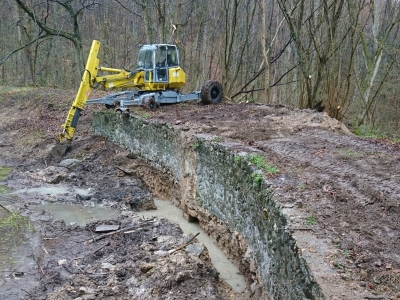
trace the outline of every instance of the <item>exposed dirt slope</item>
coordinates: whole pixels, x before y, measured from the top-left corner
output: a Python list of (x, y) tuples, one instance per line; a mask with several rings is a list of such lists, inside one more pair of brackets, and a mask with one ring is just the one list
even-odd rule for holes
[[(275, 191), (275, 200), (281, 202), (283, 209), (288, 216), (293, 234), (299, 237), (304, 256), (310, 261), (319, 262), (313, 267), (324, 269), (319, 279), (331, 299), (363, 299), (367, 297), (379, 299), (396, 299), (400, 297), (400, 145), (381, 140), (363, 140), (351, 134), (345, 126), (321, 113), (309, 110), (301, 110), (280, 106), (223, 103), (218, 105), (206, 106), (193, 103), (163, 106), (154, 112), (138, 108), (132, 110), (143, 117), (170, 123), (182, 129), (185, 134), (208, 133), (216, 136), (218, 141), (225, 142), (233, 139), (253, 148), (255, 152), (265, 156), (270, 164), (279, 169), (279, 173), (264, 174)], [(42, 170), (55, 163), (49, 154), (75, 92), (44, 89), (27, 90), (22, 98), (21, 93), (11, 89), (1, 95), (0, 126), (0, 165), (18, 166), (7, 184), (11, 186), (23, 178), (22, 171)], [(102, 107), (93, 105), (87, 108), (79, 123), (73, 150), (66, 157), (87, 160), (75, 172), (79, 175), (75, 182), (71, 179), (70, 183), (95, 189), (100, 187), (93, 184), (97, 174), (109, 170), (108, 178), (101, 178), (100, 184), (117, 174), (116, 165), (121, 164), (126, 157), (123, 149), (114, 148), (101, 138), (93, 137), (90, 129), (91, 111)], [(215, 285), (212, 289), (217, 297), (223, 297)], [(177, 289), (171, 287), (178, 299), (183, 299)], [(121, 194), (120, 199), (132, 199), (132, 195)], [(333, 290), (337, 285), (344, 289), (339, 292)], [(71, 272), (78, 272), (78, 268), (71, 265)], [(112, 186), (106, 185), (102, 193)], [(143, 198), (147, 192), (143, 185)], [(339, 285), (329, 283), (340, 280)], [(124, 205), (133, 204), (123, 200)], [(116, 157), (122, 157), (120, 162)]]

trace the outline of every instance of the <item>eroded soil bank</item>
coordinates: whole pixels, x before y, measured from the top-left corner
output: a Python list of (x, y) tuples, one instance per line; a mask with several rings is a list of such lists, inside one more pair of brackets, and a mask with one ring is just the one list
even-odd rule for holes
[[(20, 195), (5, 199), (1, 203), (11, 210), (29, 216), (37, 232), (27, 233), (30, 244), (23, 244), (32, 260), (23, 266), (27, 269), (3, 271), (1, 295), (4, 299), (77, 299), (132, 299), (186, 299), (189, 293), (191, 299), (257, 299), (259, 290), (251, 290), (243, 294), (234, 294), (226, 284), (220, 280), (210, 263), (205, 249), (198, 254), (203, 245), (195, 241), (192, 250), (179, 250), (167, 259), (162, 252), (180, 248), (189, 240), (174, 224), (159, 219), (144, 221), (135, 217), (134, 211), (151, 208), (152, 193), (141, 178), (120, 169), (137, 159), (101, 137), (92, 136), (90, 126), (92, 110), (101, 107), (89, 106), (80, 120), (73, 147), (64, 158), (80, 160), (73, 165), (59, 166), (51, 151), (74, 92), (45, 89), (20, 90), (9, 89), (1, 94), (0, 165), (13, 167), (13, 171), (1, 184), (11, 189), (17, 189), (57, 184), (61, 182), (75, 188), (91, 189), (90, 200), (73, 192), (58, 197), (31, 195)], [(299, 110), (280, 106), (224, 104), (213, 106), (203, 106), (193, 103), (161, 107), (155, 113), (138, 108), (135, 112), (145, 118), (167, 122), (189, 135), (196, 133), (213, 134), (219, 140), (232, 139), (262, 151), (270, 163), (280, 171), (276, 174), (264, 174), (274, 190), (275, 200), (281, 202), (304, 256), (310, 264), (328, 299), (400, 299), (400, 235), (399, 231), (400, 195), (400, 145), (383, 140), (364, 140), (351, 135), (344, 126), (321, 113)], [(96, 222), (83, 227), (65, 224), (31, 208), (44, 201), (87, 204), (93, 202), (121, 209), (121, 218), (108, 223), (131, 228), (129, 233), (121, 232), (93, 243), (84, 243), (93, 238)]]

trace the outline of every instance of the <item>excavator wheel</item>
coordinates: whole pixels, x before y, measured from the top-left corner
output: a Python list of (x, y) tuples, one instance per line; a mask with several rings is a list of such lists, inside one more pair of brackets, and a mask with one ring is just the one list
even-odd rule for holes
[(143, 106), (148, 109), (152, 111), (155, 111), (157, 108), (157, 104), (154, 98), (155, 97), (146, 97), (143, 101)]
[(207, 80), (209, 81), (205, 82), (201, 90), (201, 99), (202, 103), (206, 105), (209, 104), (216, 104), (220, 102), (222, 100), (223, 96), (223, 90), (221, 85), (218, 81), (212, 80)]

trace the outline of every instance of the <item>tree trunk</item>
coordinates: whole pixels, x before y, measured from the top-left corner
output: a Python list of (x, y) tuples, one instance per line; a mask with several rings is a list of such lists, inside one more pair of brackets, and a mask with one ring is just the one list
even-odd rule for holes
[(270, 96), (269, 98), (270, 90), (270, 82), (269, 84), (270, 78), (269, 79), (270, 72), (268, 54), (266, 43), (267, 43), (266, 36), (266, 17), (267, 19), (266, 10), (266, 4), (267, 0), (262, 0), (260, 7), (261, 7), (262, 11), (262, 18), (261, 39), (261, 43), (263, 55), (264, 63), (264, 95), (264, 102), (266, 103), (270, 103)]

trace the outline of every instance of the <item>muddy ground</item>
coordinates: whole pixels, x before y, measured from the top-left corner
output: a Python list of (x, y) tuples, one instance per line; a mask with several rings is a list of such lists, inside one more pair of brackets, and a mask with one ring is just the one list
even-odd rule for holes
[[(18, 245), (31, 260), (15, 269), (6, 269), (2, 275), (0, 299), (243, 299), (258, 299), (257, 291), (249, 290), (241, 294), (235, 293), (219, 278), (208, 257), (206, 249), (195, 238), (190, 247), (182, 247), (192, 238), (184, 235), (176, 225), (163, 219), (141, 220), (134, 211), (152, 208), (152, 193), (140, 177), (122, 172), (121, 167), (141, 161), (103, 138), (93, 135), (90, 126), (92, 111), (103, 108), (95, 105), (87, 107), (81, 117), (72, 149), (63, 157), (63, 165), (59, 164), (60, 157), (50, 151), (56, 143), (55, 139), (75, 92), (52, 89), (3, 89), (0, 98), (0, 165), (14, 167), (9, 176), (0, 183), (11, 190), (61, 184), (71, 187), (71, 192), (56, 197), (49, 195), (25, 194), (3, 197), (3, 207), (29, 217), (35, 232), (27, 229)], [(136, 108), (131, 112), (146, 118), (164, 121), (182, 129), (185, 134), (206, 133), (213, 134), (222, 141), (233, 139), (262, 152), (271, 165), (279, 169), (279, 174), (265, 174), (267, 181), (274, 190), (274, 200), (281, 202), (289, 218), (291, 229), (301, 242), (303, 254), (309, 261), (320, 263), (312, 266), (329, 299), (400, 299), (400, 144), (382, 139), (362, 139), (355, 136), (342, 124), (328, 117), (323, 113), (280, 106), (224, 103), (206, 107), (195, 102), (161, 107), (154, 112)], [(83, 205), (94, 203), (117, 208), (121, 211), (121, 218), (105, 222), (127, 229), (91, 243), (92, 238), (105, 233), (94, 233), (99, 222), (92, 222), (83, 227), (67, 224), (33, 208), (43, 202), (77, 203)], [(77, 188), (90, 189), (90, 196), (81, 195), (72, 189)], [(328, 269), (328, 276), (318, 274), (320, 268)], [(164, 255), (175, 249), (181, 249), (170, 255)], [(312, 239), (322, 242), (311, 244)]]

